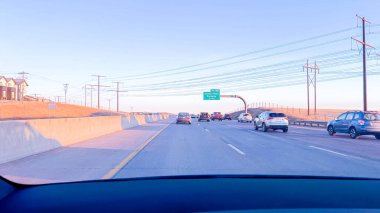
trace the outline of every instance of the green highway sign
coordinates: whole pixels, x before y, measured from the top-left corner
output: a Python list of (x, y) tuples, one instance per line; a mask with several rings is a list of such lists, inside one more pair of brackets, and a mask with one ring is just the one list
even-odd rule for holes
[(211, 89), (210, 92), (203, 92), (203, 100), (220, 100), (220, 90), (218, 89)]

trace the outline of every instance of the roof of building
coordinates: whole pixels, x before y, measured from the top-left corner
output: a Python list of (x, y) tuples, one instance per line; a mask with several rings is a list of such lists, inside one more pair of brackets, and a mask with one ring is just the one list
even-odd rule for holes
[(8, 78), (4, 76), (0, 76), (0, 80), (3, 79), (5, 79), (6, 82), (12, 81), (17, 85), (21, 85), (19, 84), (25, 83), (27, 87), (28, 86), (29, 86), (25, 79), (20, 79)]
[(17, 82), (12, 78), (5, 78), (7, 82), (13, 81), (15, 83)]
[(26, 79), (14, 79), (14, 80), (16, 83), (18, 85), (24, 82), (25, 82), (25, 83), (28, 87), (28, 83), (24, 80)]

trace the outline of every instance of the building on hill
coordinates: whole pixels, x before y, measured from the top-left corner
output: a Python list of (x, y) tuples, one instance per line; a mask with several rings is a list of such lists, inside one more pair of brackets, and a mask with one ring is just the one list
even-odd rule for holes
[(22, 101), (26, 90), (27, 85), (28, 86), (27, 82), (23, 79), (5, 78), (7, 77), (1, 76), (0, 77), (0, 100), (9, 100)]

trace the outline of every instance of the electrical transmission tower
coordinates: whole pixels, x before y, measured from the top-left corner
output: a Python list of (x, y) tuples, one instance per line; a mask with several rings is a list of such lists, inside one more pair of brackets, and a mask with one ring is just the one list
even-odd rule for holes
[(375, 49), (376, 48), (372, 46), (367, 43), (366, 42), (366, 23), (370, 24), (370, 22), (363, 17), (356, 15), (356, 17), (362, 21), (362, 41), (359, 40), (355, 38), (351, 37), (351, 39), (362, 45), (363, 63), (363, 110), (366, 111), (367, 111), (367, 79), (366, 68), (366, 64), (367, 50), (366, 52), (367, 47)]
[(308, 110), (307, 111), (309, 117), (310, 113), (310, 86), (313, 86), (314, 90), (314, 114), (316, 114), (317, 110), (317, 98), (316, 100), (317, 94), (317, 72), (319, 75), (319, 67), (318, 67), (316, 62), (315, 61), (314, 66), (309, 66), (309, 62), (308, 59), (306, 65), (303, 66), (303, 70), (304, 72), (306, 68), (307, 86), (307, 106)]

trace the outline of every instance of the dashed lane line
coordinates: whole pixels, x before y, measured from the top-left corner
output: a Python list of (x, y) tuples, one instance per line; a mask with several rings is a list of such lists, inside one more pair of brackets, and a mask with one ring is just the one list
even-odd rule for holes
[(358, 159), (362, 159), (362, 158), (355, 156), (349, 155), (342, 153), (338, 152), (323, 148), (315, 146), (310, 145), (309, 147), (315, 149), (316, 149), (327, 152), (342, 156), (354, 158)]
[(231, 144), (227, 144), (228, 146), (237, 152), (242, 155), (245, 155), (245, 153), (233, 145)]

